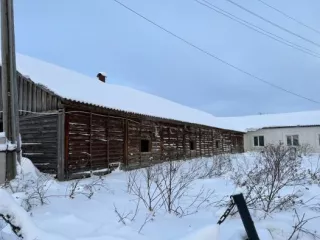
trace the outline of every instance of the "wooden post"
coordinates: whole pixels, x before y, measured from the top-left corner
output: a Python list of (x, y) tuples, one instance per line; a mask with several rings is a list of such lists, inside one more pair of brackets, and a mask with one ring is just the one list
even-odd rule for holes
[(124, 137), (124, 165), (127, 166), (128, 166), (128, 119), (126, 118), (127, 119), (123, 120)]
[(109, 113), (107, 116), (106, 130), (107, 146), (107, 161), (108, 167), (110, 167), (109, 156), (109, 141), (110, 143), (109, 134)]
[(159, 132), (160, 130), (160, 152), (161, 150), (160, 155), (160, 161), (163, 161), (163, 152), (164, 146), (163, 131), (163, 126), (161, 125)]
[(32, 91), (31, 89), (32, 93), (32, 97), (33, 95), (32, 100), (32, 110), (33, 112), (37, 112), (37, 87), (35, 83), (32, 83)]
[(6, 173), (6, 179), (10, 181), (15, 178), (16, 174), (16, 161), (18, 156), (17, 151), (19, 151), (20, 144), (19, 137), (19, 130), (18, 126), (19, 122), (18, 115), (19, 115), (17, 103), (17, 86), (14, 51), (15, 51), (14, 44), (14, 34), (13, 11), (13, 5), (12, 0), (1, 0), (1, 32), (2, 64), (2, 81), (3, 115), (3, 125), (4, 131), (8, 140), (13, 143), (17, 144), (17, 148), (15, 151), (9, 152), (6, 155), (7, 168)]
[(142, 162), (142, 158), (141, 147), (141, 143), (142, 135), (141, 137), (142, 132), (141, 134), (142, 130), (142, 125), (140, 121), (139, 130), (139, 153), (140, 151), (139, 159), (139, 163), (141, 166)]
[(61, 181), (65, 179), (65, 133), (66, 135), (65, 128), (65, 110), (63, 109), (62, 111), (58, 113), (58, 133), (57, 131), (58, 137), (58, 147), (57, 149), (58, 153), (58, 157), (57, 176), (59, 181)]
[(200, 149), (200, 157), (202, 157), (202, 137), (201, 130), (199, 127), (199, 135), (200, 141), (199, 139)]
[(214, 154), (215, 143), (214, 139), (214, 135), (213, 131), (215, 130), (211, 129), (211, 133), (212, 145), (212, 149), (211, 156), (215, 155)]
[(89, 148), (90, 164), (90, 169), (91, 171), (93, 166), (92, 161), (92, 114), (90, 111), (90, 116), (89, 131)]
[(183, 125), (182, 131), (183, 137), (182, 141), (183, 149), (183, 157), (185, 160), (186, 156), (186, 148), (185, 144), (186, 146), (185, 135), (185, 128)]

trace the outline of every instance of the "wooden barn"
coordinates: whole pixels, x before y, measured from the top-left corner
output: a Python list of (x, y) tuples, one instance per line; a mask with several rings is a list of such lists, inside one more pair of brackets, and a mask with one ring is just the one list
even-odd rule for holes
[(126, 87), (107, 83), (104, 72), (93, 78), (35, 59), (17, 53), (19, 105), (20, 109), (20, 131), (22, 139), (23, 156), (30, 158), (39, 170), (56, 175), (59, 180), (69, 179), (93, 171), (104, 171), (119, 163), (125, 168), (135, 168), (165, 161), (169, 159), (187, 159), (201, 157), (206, 157), (221, 153), (234, 153), (243, 152), (243, 133), (221, 127), (215, 117), (210, 114), (175, 103), (159, 97)]

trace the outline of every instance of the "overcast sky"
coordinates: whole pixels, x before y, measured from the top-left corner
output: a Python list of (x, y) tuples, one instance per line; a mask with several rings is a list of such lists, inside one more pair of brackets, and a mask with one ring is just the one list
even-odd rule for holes
[[(217, 116), (233, 116), (263, 113), (273, 113), (320, 109), (320, 104), (312, 103), (280, 91), (238, 72), (176, 39), (125, 9), (112, 0), (34, 0), (30, 1), (15, 0), (16, 36), (17, 52), (41, 59), (94, 77), (100, 71), (106, 72), (110, 83), (125, 85), (167, 98), (174, 101), (209, 112)], [(306, 54), (270, 39), (204, 7), (192, 0), (120, 0), (125, 4), (164, 27), (200, 47), (245, 70), (282, 87), (313, 99), (320, 101), (320, 59)], [(320, 0), (263, 0), (320, 31)], [(320, 44), (320, 35), (286, 18), (263, 5), (257, 0), (233, 0), (255, 12), (315, 42)], [(320, 53), (320, 48), (285, 32), (245, 12), (224, 0), (209, 0), (217, 6), (282, 37)]]

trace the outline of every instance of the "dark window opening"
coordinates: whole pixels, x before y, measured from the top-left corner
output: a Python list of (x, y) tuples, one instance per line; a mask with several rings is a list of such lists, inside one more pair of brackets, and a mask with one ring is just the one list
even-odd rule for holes
[(150, 141), (148, 140), (141, 140), (141, 152), (150, 152)]
[(218, 140), (216, 140), (215, 145), (216, 143), (216, 147), (217, 149), (220, 148), (220, 141)]
[(264, 136), (259, 136), (259, 146), (264, 146)]
[(256, 147), (261, 146), (259, 147), (263, 147), (265, 143), (264, 142), (264, 136), (255, 136), (254, 139), (254, 146)]
[(0, 122), (0, 132), (3, 132), (3, 122)]
[(299, 146), (299, 136), (297, 135), (289, 135), (291, 136), (287, 136), (287, 145), (290, 146)]
[(194, 142), (195, 141), (190, 141), (190, 150), (194, 150), (195, 149)]

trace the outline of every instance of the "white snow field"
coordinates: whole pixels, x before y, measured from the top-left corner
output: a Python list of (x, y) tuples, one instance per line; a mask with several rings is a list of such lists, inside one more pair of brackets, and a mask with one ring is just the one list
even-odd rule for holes
[[(213, 163), (213, 158), (194, 159), (190, 161), (179, 162), (175, 165), (177, 183), (172, 188), (180, 189), (184, 182), (189, 187), (181, 190), (179, 195), (176, 190), (173, 196), (178, 196), (172, 207), (173, 211), (168, 214), (166, 202), (163, 206), (154, 190), (155, 185), (151, 182), (150, 195), (153, 211), (149, 211), (147, 205), (142, 200), (138, 201), (137, 192), (142, 196), (147, 196), (147, 187), (144, 175), (139, 174), (146, 170), (127, 172), (116, 170), (110, 174), (100, 178), (96, 176), (78, 181), (58, 182), (47, 175), (42, 174), (34, 168), (30, 160), (23, 158), (22, 165), (18, 167), (19, 176), (11, 183), (9, 187), (0, 189), (0, 214), (5, 215), (9, 214), (13, 223), (21, 228), (20, 234), (27, 240), (141, 240), (149, 239), (156, 240), (232, 240), (241, 239), (245, 232), (239, 215), (229, 216), (221, 226), (216, 225), (219, 218), (226, 208), (222, 203), (229, 202), (229, 196), (244, 190), (235, 186), (232, 180), (233, 173), (238, 169), (238, 163), (250, 162), (257, 156), (252, 153), (231, 155), (232, 164), (223, 169), (220, 173), (221, 177), (214, 177), (208, 170)], [(303, 229), (312, 233), (317, 230), (320, 222), (316, 217), (320, 215), (320, 187), (315, 183), (298, 184), (285, 187), (279, 196), (295, 191), (299, 197), (293, 207), (273, 212), (264, 219), (259, 211), (250, 210), (261, 240), (288, 240), (297, 221), (294, 209), (298, 212), (301, 219), (305, 213), (304, 219), (315, 218), (304, 224)], [(303, 158), (301, 170), (308, 169), (314, 172), (317, 168), (318, 155), (311, 155)], [(10, 227), (0, 220), (0, 239), (7, 240), (14, 240), (19, 239), (13, 233)], [(158, 177), (167, 170), (162, 164), (149, 175)], [(309, 234), (300, 233), (299, 239), (315, 239)], [(157, 181), (160, 187), (166, 186), (166, 182)], [(186, 176), (190, 177), (191, 182), (185, 181)], [(204, 193), (199, 198), (195, 198), (200, 192)], [(179, 174), (184, 175), (184, 179), (179, 178)]]

